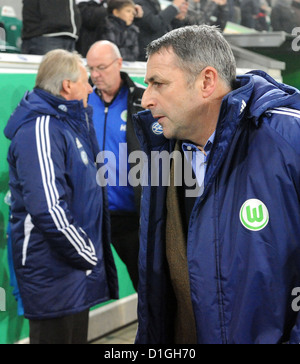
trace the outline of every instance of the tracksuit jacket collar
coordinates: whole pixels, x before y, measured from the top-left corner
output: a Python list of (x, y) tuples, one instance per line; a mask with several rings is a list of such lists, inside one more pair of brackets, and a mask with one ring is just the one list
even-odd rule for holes
[(4, 131), (5, 136), (11, 141), (21, 126), (42, 114), (48, 115), (66, 121), (76, 129), (82, 129), (85, 122), (89, 123), (92, 118), (92, 107), (85, 108), (82, 101), (68, 101), (62, 98), (54, 96), (51, 94), (39, 88), (35, 88), (32, 92), (27, 92), (16, 109), (11, 116)]

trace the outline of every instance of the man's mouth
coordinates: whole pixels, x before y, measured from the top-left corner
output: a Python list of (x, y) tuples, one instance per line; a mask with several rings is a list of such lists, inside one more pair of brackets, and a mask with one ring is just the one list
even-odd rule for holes
[(159, 124), (165, 117), (166, 116), (162, 116), (158, 115), (159, 116), (154, 116), (154, 117), (158, 122)]

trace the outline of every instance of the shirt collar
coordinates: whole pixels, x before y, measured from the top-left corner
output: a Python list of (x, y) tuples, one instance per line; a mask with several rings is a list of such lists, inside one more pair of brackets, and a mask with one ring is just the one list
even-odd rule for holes
[[(204, 150), (207, 158), (212, 148), (214, 142), (216, 131), (210, 136), (210, 137), (204, 147)], [(182, 147), (183, 151), (196, 151), (194, 152), (200, 151), (196, 145), (190, 142), (183, 142)]]

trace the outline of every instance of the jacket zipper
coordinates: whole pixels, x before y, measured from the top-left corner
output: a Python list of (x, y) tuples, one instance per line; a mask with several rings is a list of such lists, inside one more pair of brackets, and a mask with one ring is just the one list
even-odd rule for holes
[(86, 125), (87, 125), (88, 133), (90, 130), (90, 125), (88, 115), (89, 114), (85, 113)]
[(104, 124), (103, 137), (103, 142), (102, 151), (105, 151), (106, 137), (107, 121), (109, 108), (107, 107), (105, 107), (105, 112), (104, 110), (105, 114)]

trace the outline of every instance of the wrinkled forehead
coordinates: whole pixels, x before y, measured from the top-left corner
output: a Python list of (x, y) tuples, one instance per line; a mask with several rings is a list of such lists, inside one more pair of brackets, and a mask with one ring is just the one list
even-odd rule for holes
[(174, 79), (178, 73), (183, 73), (183, 71), (180, 67), (178, 60), (178, 58), (175, 54), (172, 49), (163, 48), (157, 52), (150, 55), (147, 62), (147, 68), (146, 75), (145, 79), (146, 83), (152, 82), (156, 82), (157, 79), (165, 78), (169, 78)]
[(110, 47), (103, 45), (101, 46), (96, 46), (90, 50), (90, 51), (87, 56), (87, 60), (88, 66), (94, 66), (105, 65), (110, 62), (117, 57)]

